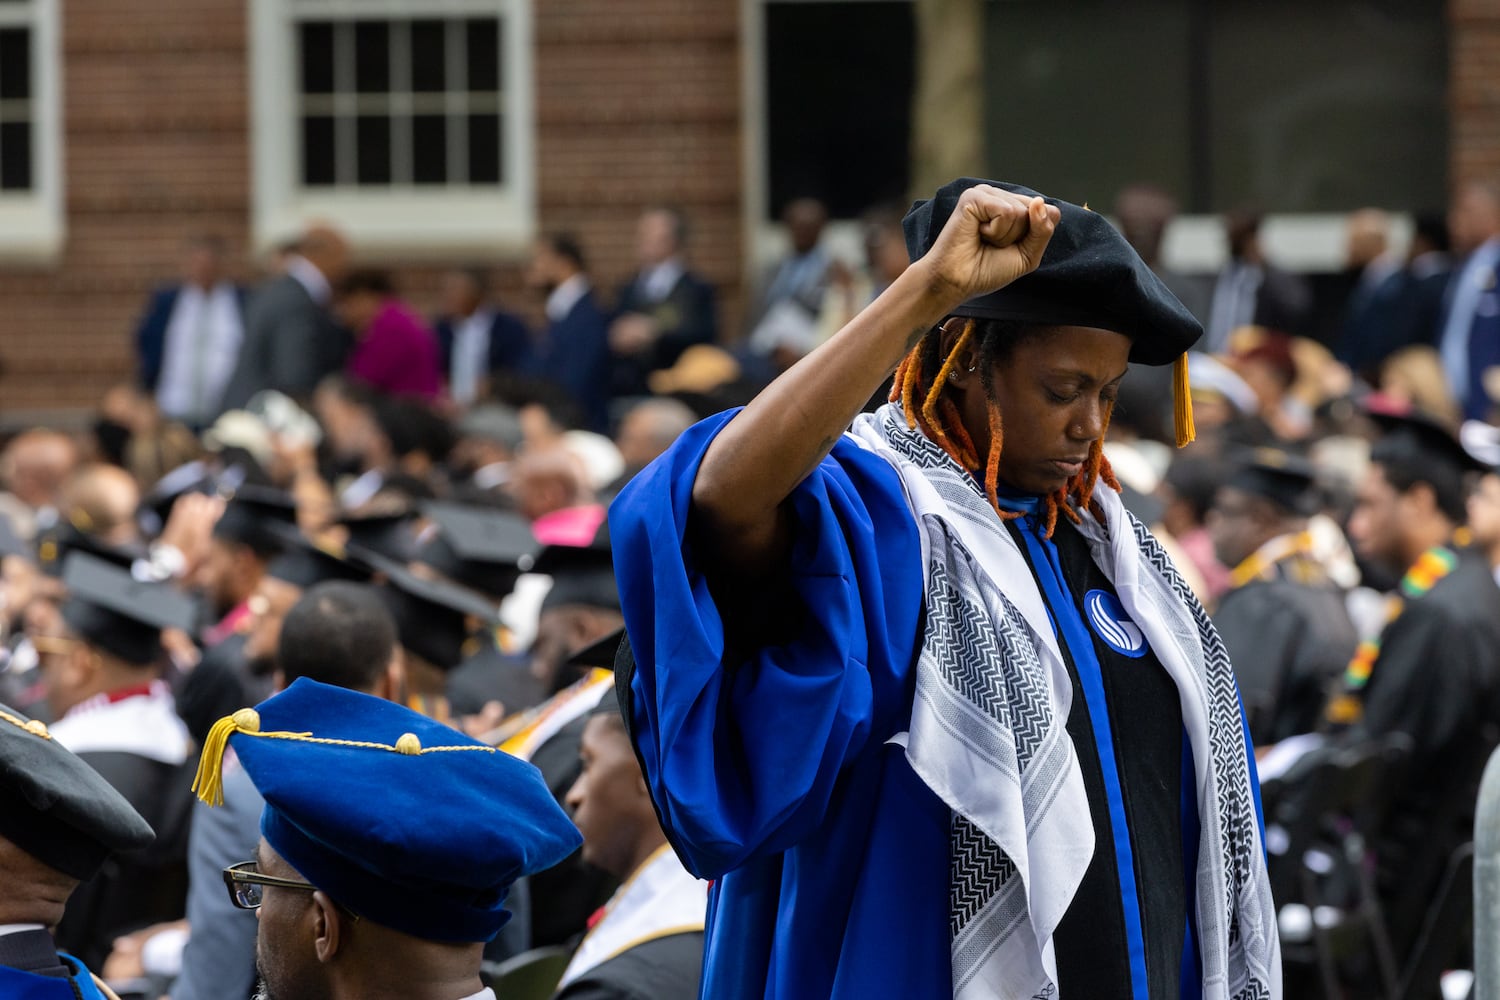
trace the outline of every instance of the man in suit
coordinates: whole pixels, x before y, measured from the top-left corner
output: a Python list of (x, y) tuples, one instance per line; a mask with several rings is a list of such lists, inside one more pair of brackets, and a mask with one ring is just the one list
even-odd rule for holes
[(637, 224), (637, 255), (641, 270), (620, 289), (615, 319), (609, 329), (609, 347), (615, 359), (614, 390), (619, 396), (647, 395), (646, 379), (649, 373), (670, 367), (689, 345), (713, 342), (717, 333), (716, 298), (713, 286), (687, 270), (683, 257), (687, 232), (685, 216), (673, 208), (652, 208), (643, 213)]
[(46, 726), (0, 704), (0, 887), (0, 996), (30, 1000), (102, 1000), (105, 996), (87, 968), (73, 956), (59, 953), (50, 931), (62, 921), (65, 905), (78, 885), (93, 878), (114, 852), (143, 850), (155, 839), (151, 828), (127, 800), (91, 767), (54, 738)]
[(610, 390), (610, 343), (606, 317), (595, 302), (583, 252), (577, 238), (569, 234), (555, 234), (538, 240), (528, 272), (528, 283), (546, 295), (545, 311), (548, 323), (535, 369), (537, 375), (567, 390), (582, 409), (590, 428), (601, 432), (607, 427)]
[[(1336, 353), (1340, 360), (1373, 384), (1377, 383), (1381, 364), (1391, 355), (1407, 346), (1435, 344), (1441, 331), (1444, 295), (1451, 277), (1447, 223), (1439, 216), (1418, 216), (1404, 265), (1382, 276), (1378, 262), (1364, 267), (1346, 310), (1343, 331)], [(1350, 238), (1351, 264), (1357, 263), (1354, 240)], [(1351, 238), (1355, 221), (1351, 216)]]
[(1225, 224), (1230, 260), (1215, 281), (1204, 338), (1198, 348), (1210, 353), (1227, 353), (1230, 334), (1241, 326), (1256, 325), (1292, 335), (1305, 335), (1312, 304), (1310, 289), (1302, 278), (1276, 268), (1266, 260), (1259, 238), (1261, 218), (1258, 213), (1242, 210), (1226, 215)]
[(286, 257), (286, 272), (265, 285), (250, 299), (241, 351), (221, 404), (224, 410), (242, 408), (258, 391), (274, 389), (296, 397), (308, 397), (323, 377), (342, 368), (352, 345), (348, 334), (335, 323), (328, 310), (334, 286), (342, 279), (348, 267), (349, 247), (343, 235), (331, 227), (320, 225), (309, 228), (298, 243), (297, 251)]
[(1500, 190), (1486, 184), (1472, 183), (1461, 188), (1449, 211), (1449, 229), (1455, 253), (1461, 256), (1446, 293), (1446, 310), (1438, 345), (1450, 386), (1467, 419), (1486, 419), (1494, 405), (1485, 389), (1485, 372), (1500, 364), (1500, 291), (1497, 287), (1497, 270), (1500, 266)]
[(441, 369), (451, 398), (463, 407), (471, 406), (483, 395), (490, 375), (499, 371), (522, 371), (530, 365), (534, 352), (529, 331), (519, 318), (486, 302), (487, 280), (481, 269), (453, 270), (444, 276), (441, 291), (443, 315), (433, 324), (439, 347)]
[(244, 332), (244, 291), (228, 280), (225, 243), (216, 236), (200, 235), (187, 243), (182, 283), (155, 290), (135, 333), (140, 385), (154, 396), (162, 414), (198, 430), (219, 412), (221, 396), (235, 366)]

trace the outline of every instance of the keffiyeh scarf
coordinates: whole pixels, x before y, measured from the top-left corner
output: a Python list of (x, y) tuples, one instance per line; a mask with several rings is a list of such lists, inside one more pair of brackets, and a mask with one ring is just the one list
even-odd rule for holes
[[(915, 703), (904, 746), (915, 773), (952, 809), (950, 910), (954, 999), (1056, 997), (1057, 977), (1051, 939), (1085, 873), (1096, 845), (1081, 771), (1066, 727), (1073, 690), (1048, 612), (1021, 551), (972, 478), (890, 405), (858, 419), (849, 434), (861, 445), (885, 458), (898, 472), (922, 538), (927, 616), (918, 659)], [(1125, 510), (1116, 493), (1102, 488), (1096, 496), (1103, 523), (1086, 513), (1079, 529), (1126, 609), (1177, 686), (1193, 756), (1201, 831), (1195, 901), (1205, 1000), (1258, 1000), (1281, 995), (1279, 948), (1234, 677), (1228, 656), (1206, 613), (1150, 532)]]

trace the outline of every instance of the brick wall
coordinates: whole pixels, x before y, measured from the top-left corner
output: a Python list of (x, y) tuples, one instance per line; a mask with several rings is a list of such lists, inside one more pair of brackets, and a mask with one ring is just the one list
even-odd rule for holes
[(1450, 176), (1456, 184), (1471, 180), (1500, 181), (1500, 0), (1450, 0), (1449, 9), (1451, 65), (1450, 70)]
[[(129, 377), (132, 366), (130, 331), (151, 287), (174, 276), (183, 239), (198, 231), (225, 235), (239, 251), (235, 269), (247, 279), (255, 273), (245, 254), (249, 214), (249, 163), (246, 0), (66, 0), (62, 35), (67, 242), (60, 261), (44, 267), (0, 264), (0, 423), (49, 411), (84, 411), (114, 382)], [(724, 315), (737, 316), (742, 265), (738, 3), (734, 0), (535, 0), (534, 5), (539, 223), (544, 230), (569, 229), (581, 234), (599, 284), (610, 290), (631, 271), (633, 220), (643, 204), (665, 202), (681, 206), (693, 220), (693, 263), (722, 287)], [(519, 261), (439, 260), (428, 253), (420, 265), (395, 267), (404, 293), (424, 310), (431, 307), (438, 274), (450, 264), (493, 263), (499, 296), (535, 318), (541, 305), (521, 289)]]

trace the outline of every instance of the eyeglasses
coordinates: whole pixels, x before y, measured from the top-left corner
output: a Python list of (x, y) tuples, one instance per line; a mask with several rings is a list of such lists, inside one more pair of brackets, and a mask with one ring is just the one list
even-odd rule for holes
[(316, 891), (316, 886), (306, 882), (279, 878), (262, 874), (258, 870), (258, 861), (247, 861), (229, 867), (223, 870), (224, 881), (232, 902), (237, 908), (251, 910), (259, 908), (263, 900), (263, 887), (269, 886), (310, 891)]
[[(233, 905), (241, 909), (254, 910), (259, 908), (263, 901), (263, 888), (268, 886), (316, 892), (317, 887), (307, 882), (285, 879), (259, 873), (257, 861), (247, 861), (225, 868), (222, 874)], [(341, 904), (335, 903), (355, 921), (360, 919), (359, 915)]]

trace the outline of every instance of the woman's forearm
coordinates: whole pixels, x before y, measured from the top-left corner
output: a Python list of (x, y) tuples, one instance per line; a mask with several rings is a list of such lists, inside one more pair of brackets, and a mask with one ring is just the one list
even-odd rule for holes
[(700, 527), (711, 533), (718, 556), (737, 569), (755, 570), (779, 549), (778, 530), (781, 504), (818, 464), (913, 344), (957, 303), (945, 287), (931, 281), (923, 267), (913, 266), (835, 335), (780, 376), (726, 426), (706, 452), (694, 484), (693, 501)]

